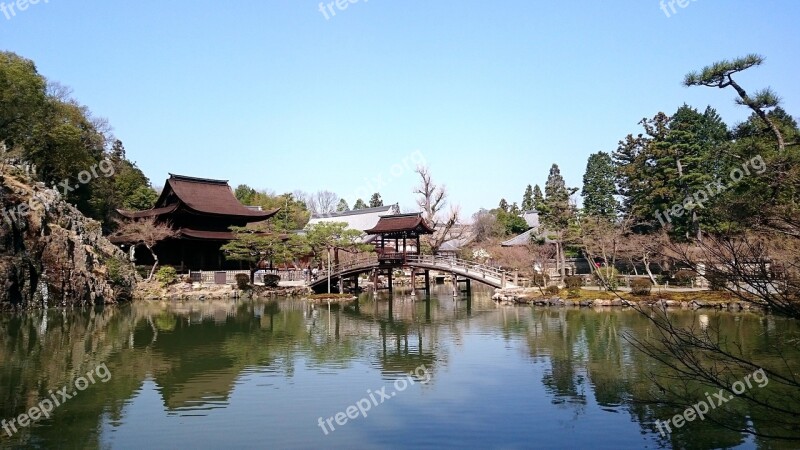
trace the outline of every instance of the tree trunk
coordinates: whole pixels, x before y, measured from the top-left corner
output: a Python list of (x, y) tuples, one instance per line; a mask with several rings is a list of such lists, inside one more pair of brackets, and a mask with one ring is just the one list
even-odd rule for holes
[(654, 285), (658, 285), (657, 281), (651, 271), (649, 258), (645, 257), (643, 258), (643, 262), (645, 269), (653, 284)]
[(151, 254), (154, 260), (154, 262), (153, 266), (151, 270), (147, 281), (151, 281), (154, 275), (159, 262), (157, 255), (151, 247), (147, 245), (145, 245)]

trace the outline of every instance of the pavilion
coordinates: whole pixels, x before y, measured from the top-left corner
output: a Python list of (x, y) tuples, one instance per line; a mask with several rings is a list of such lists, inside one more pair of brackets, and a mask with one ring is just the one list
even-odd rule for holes
[[(192, 177), (170, 174), (156, 203), (152, 209), (134, 212), (117, 210), (126, 220), (133, 220), (154, 217), (157, 223), (167, 223), (178, 232), (178, 237), (159, 243), (155, 248), (161, 264), (171, 265), (180, 271), (195, 270), (219, 270), (240, 269), (240, 263), (235, 261), (226, 261), (220, 247), (234, 238), (231, 226), (243, 227), (253, 223), (265, 221), (274, 216), (280, 209), (266, 211), (242, 205), (236, 198), (227, 180), (218, 180)], [(112, 236), (111, 242), (123, 246), (134, 244), (123, 236)], [(146, 252), (136, 253), (136, 260), (141, 261), (150, 259)]]
[(421, 243), (420, 236), (433, 234), (435, 230), (426, 222), (421, 213), (413, 213), (409, 214), (401, 214), (382, 216), (374, 228), (364, 231), (369, 235), (379, 236), (374, 243), (378, 254), (379, 260), (382, 265), (403, 265), (408, 255), (420, 256)]

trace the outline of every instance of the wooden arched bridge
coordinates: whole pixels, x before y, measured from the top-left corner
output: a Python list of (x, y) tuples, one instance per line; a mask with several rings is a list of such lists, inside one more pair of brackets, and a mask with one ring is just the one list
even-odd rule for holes
[(357, 287), (359, 275), (366, 273), (383, 274), (387, 276), (390, 290), (392, 283), (392, 272), (399, 268), (410, 268), (414, 275), (418, 270), (425, 276), (426, 288), (429, 289), (429, 271), (433, 270), (450, 274), (456, 279), (461, 278), (478, 282), (497, 288), (514, 288), (513, 277), (507, 272), (498, 268), (450, 257), (433, 256), (402, 253), (383, 253), (378, 255), (372, 255), (341, 263), (332, 267), (329, 274), (327, 270), (321, 271), (316, 279), (310, 282), (309, 286), (317, 292), (322, 292), (326, 290), (329, 282), (333, 285), (337, 283), (342, 279), (352, 279)]

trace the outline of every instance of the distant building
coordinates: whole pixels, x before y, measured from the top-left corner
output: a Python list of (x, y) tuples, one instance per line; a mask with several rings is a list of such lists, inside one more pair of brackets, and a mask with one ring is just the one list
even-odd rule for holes
[[(169, 223), (179, 234), (178, 238), (172, 239), (159, 243), (155, 249), (161, 264), (174, 266), (180, 271), (197, 270), (240, 269), (242, 263), (234, 261), (226, 261), (221, 247), (235, 237), (229, 228), (233, 226), (242, 227), (252, 223), (266, 221), (277, 213), (279, 209), (264, 211), (259, 207), (248, 207), (243, 205), (236, 199), (232, 190), (227, 181), (192, 177), (170, 174), (160, 196), (152, 209), (134, 212), (117, 210), (125, 219), (132, 220), (153, 217), (160, 223)], [(124, 247), (134, 243), (124, 236), (112, 236), (110, 241)], [(146, 263), (150, 258), (146, 251), (135, 254), (137, 262)]]
[(538, 239), (545, 238), (545, 241), (550, 241), (544, 236), (546, 233), (541, 226), (539, 213), (534, 210), (524, 212), (522, 216), (526, 222), (529, 229), (525, 232), (501, 243), (502, 247), (509, 247), (526, 246), (534, 239)]
[(358, 230), (364, 232), (375, 227), (378, 223), (381, 216), (399, 214), (399, 205), (391, 205), (336, 213), (317, 215), (313, 215), (309, 221), (309, 225), (313, 225), (325, 222), (342, 222), (347, 224), (348, 228)]

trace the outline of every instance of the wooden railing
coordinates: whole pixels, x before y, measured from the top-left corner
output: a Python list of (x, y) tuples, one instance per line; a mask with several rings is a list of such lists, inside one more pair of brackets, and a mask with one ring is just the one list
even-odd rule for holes
[[(419, 255), (398, 254), (405, 264), (412, 266), (420, 266), (431, 269), (458, 274), (479, 280), (484, 280), (500, 287), (514, 287), (507, 272), (500, 268), (462, 260), (450, 257)], [(330, 276), (338, 278), (343, 273), (361, 269), (379, 268), (380, 262), (377, 255), (368, 255), (349, 261), (343, 262), (331, 268)], [(317, 283), (328, 278), (328, 271), (323, 269), (312, 283)], [(385, 255), (381, 255), (380, 260), (386, 260)]]

